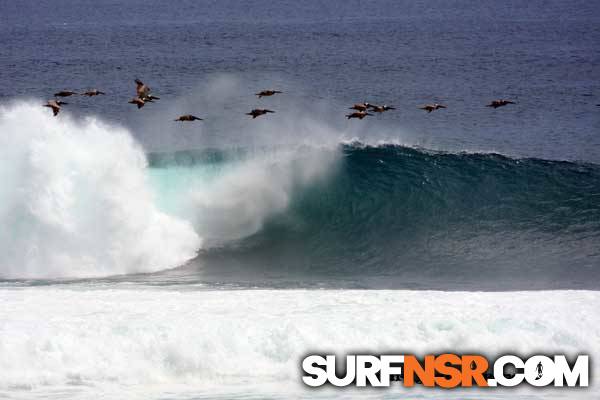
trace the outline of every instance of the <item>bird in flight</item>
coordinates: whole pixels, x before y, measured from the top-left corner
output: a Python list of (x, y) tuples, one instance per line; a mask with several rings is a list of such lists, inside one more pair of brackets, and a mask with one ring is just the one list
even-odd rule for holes
[(361, 120), (367, 116), (371, 116), (374, 114), (371, 114), (365, 111), (359, 111), (346, 115), (347, 119), (357, 118)]
[(256, 94), (259, 98), (272, 96), (283, 92), (276, 90), (263, 90)]
[(509, 104), (515, 104), (515, 102), (508, 100), (501, 99), (497, 100), (494, 100), (489, 104), (486, 105), (486, 107), (491, 107), (495, 109), (499, 107), (501, 107), (505, 106)]
[(103, 92), (98, 90), (99, 89), (92, 89), (94, 90), (90, 90), (83, 93), (83, 95), (85, 95), (89, 97), (91, 97), (99, 95), (103, 95), (107, 94)]
[(55, 97), (68, 97), (73, 95), (77, 95), (79, 93), (72, 91), (62, 90), (64, 91), (60, 91), (54, 94)]
[(266, 115), (264, 114), (270, 113), (274, 113), (274, 111), (266, 109), (254, 109), (250, 112), (245, 114), (252, 116), (253, 119), (257, 118), (259, 116)]
[(351, 107), (348, 109), (351, 109), (359, 111), (366, 111), (372, 105), (367, 102), (362, 102), (364, 103), (359, 103), (355, 104)]
[(136, 87), (136, 91), (137, 97), (143, 99), (143, 98), (148, 96), (150, 92), (150, 87), (145, 84), (140, 80), (139, 79), (135, 79)]
[(377, 105), (369, 105), (370, 109), (374, 112), (381, 113), (390, 110), (395, 110), (395, 107), (385, 105), (381, 106)]
[(419, 108), (428, 112), (429, 113), (430, 113), (435, 110), (444, 108), (443, 109), (447, 108), (446, 106), (436, 103), (432, 104), (428, 104), (421, 107), (419, 107)]
[(54, 116), (57, 116), (61, 109), (61, 106), (64, 105), (69, 104), (67, 103), (62, 101), (56, 100), (50, 100), (43, 106), (46, 107), (51, 108)]
[(188, 115), (182, 115), (180, 116), (176, 119), (173, 121), (194, 121), (198, 120), (202, 121), (203, 119), (190, 114), (186, 114)]
[(142, 99), (138, 97), (135, 97), (128, 102), (129, 104), (133, 104), (137, 105), (137, 108), (140, 109), (145, 105), (145, 101)]

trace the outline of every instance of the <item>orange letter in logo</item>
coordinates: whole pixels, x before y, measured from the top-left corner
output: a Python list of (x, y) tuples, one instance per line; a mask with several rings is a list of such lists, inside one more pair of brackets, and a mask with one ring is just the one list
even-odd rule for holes
[(405, 355), (404, 360), (404, 386), (409, 387), (414, 386), (415, 377), (415, 373), (424, 385), (429, 387), (434, 386), (434, 378), (435, 374), (434, 369), (435, 357), (432, 355), (425, 356), (424, 363), (424, 367), (422, 367), (414, 355)]
[(460, 357), (454, 354), (441, 354), (435, 358), (435, 367), (436, 371), (444, 375), (435, 377), (435, 383), (442, 388), (453, 388), (461, 384), (462, 376), (459, 366), (461, 365), (461, 361)]
[(483, 375), (487, 371), (489, 364), (485, 357), (477, 355), (462, 355), (462, 387), (471, 387), (473, 379), (478, 386), (483, 387), (488, 387), (487, 381)]

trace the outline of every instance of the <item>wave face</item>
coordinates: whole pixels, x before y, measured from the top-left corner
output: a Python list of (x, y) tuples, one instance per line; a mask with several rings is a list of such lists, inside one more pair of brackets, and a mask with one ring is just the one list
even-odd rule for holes
[(37, 103), (23, 103), (0, 109), (0, 235), (0, 278), (15, 278), (91, 277), (154, 271), (177, 266), (194, 257), (200, 245), (200, 239), (188, 222), (166, 215), (155, 206), (152, 193), (147, 183), (145, 155), (126, 130), (104, 124), (92, 118), (78, 123), (65, 115), (55, 118)]
[(190, 221), (196, 230), (207, 242), (206, 247), (223, 246), (260, 232), (273, 216), (283, 214), (301, 193), (316, 184), (328, 182), (337, 163), (338, 156), (337, 151), (309, 148), (283, 149), (266, 148), (256, 150), (183, 152), (172, 154), (149, 154), (150, 167), (148, 172), (159, 206), (168, 212)]
[[(198, 260), (205, 277), (214, 275), (216, 281), (226, 274), (242, 279), (286, 277), (292, 281), (308, 277), (319, 279), (330, 277), (353, 286), (376, 285), (442, 287), (472, 285), (482, 288), (523, 287), (589, 287), (591, 280), (598, 281), (600, 260), (600, 167), (596, 165), (534, 159), (513, 159), (495, 154), (443, 154), (390, 145), (372, 147), (347, 144), (341, 148), (342, 156), (328, 179), (315, 182), (294, 194), (287, 206), (268, 216), (260, 230), (248, 237), (203, 250)], [(150, 165), (156, 169), (187, 168), (228, 163), (223, 153), (184, 152), (170, 155), (153, 154)]]

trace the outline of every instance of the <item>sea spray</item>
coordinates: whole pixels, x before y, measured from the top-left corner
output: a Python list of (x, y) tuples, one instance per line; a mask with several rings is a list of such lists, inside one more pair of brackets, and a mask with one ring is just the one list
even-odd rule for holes
[(94, 118), (75, 121), (66, 112), (54, 117), (35, 102), (20, 102), (0, 111), (0, 175), (4, 184), (0, 190), (0, 235), (2, 246), (0, 257), (0, 278), (51, 278), (96, 277), (154, 271), (177, 267), (194, 257), (206, 239), (223, 244), (258, 232), (269, 218), (285, 210), (297, 192), (330, 175), (338, 158), (336, 149), (317, 149), (301, 146), (267, 150), (232, 159), (221, 165), (182, 168), (170, 166), (166, 169), (148, 168), (146, 156), (129, 131)]
[(194, 257), (202, 241), (188, 222), (165, 214), (155, 206), (145, 172), (147, 162), (143, 151), (125, 129), (105, 124), (93, 117), (78, 123), (62, 113), (56, 118), (34, 101), (19, 103), (0, 109), (0, 178), (3, 184), (0, 188), (0, 277), (5, 278), (41, 278), (101, 276), (154, 271), (178, 266)]
[[(170, 212), (192, 222), (197, 232), (212, 243), (222, 244), (246, 237), (260, 231), (266, 222), (286, 210), (294, 198), (314, 184), (326, 182), (335, 172), (339, 164), (339, 154), (336, 149), (319, 149), (302, 147), (284, 149), (266, 148), (254, 151), (235, 152), (196, 152), (197, 155), (204, 154), (209, 158), (200, 163), (182, 158), (182, 165), (175, 160), (167, 161), (158, 154), (150, 155), (157, 163), (166, 162), (165, 166), (150, 168), (148, 172), (159, 204)], [(211, 159), (211, 154), (216, 156)]]

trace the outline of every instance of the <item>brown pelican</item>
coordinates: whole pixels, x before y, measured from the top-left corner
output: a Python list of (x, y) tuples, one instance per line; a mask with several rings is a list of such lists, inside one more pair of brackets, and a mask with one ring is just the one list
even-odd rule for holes
[(265, 97), (272, 96), (275, 94), (283, 93), (281, 91), (275, 90), (264, 90), (255, 94), (260, 98)]
[(105, 95), (105, 93), (96, 89), (92, 89), (94, 90), (90, 90), (83, 93), (83, 95), (89, 96), (90, 97), (100, 95)]
[(368, 113), (365, 111), (358, 111), (351, 114), (346, 115), (347, 119), (356, 118), (361, 119), (361, 121), (364, 117), (374, 115), (369, 113)]
[(508, 104), (515, 104), (515, 102), (508, 100), (500, 99), (498, 100), (494, 100), (489, 104), (485, 105), (488, 107), (493, 107), (494, 109), (500, 107), (505, 106)]
[(68, 104), (68, 103), (56, 100), (50, 100), (43, 106), (46, 107), (51, 108), (53, 112), (53, 115), (56, 116), (60, 111), (62, 105), (64, 105)]
[(371, 110), (374, 112), (381, 113), (390, 110), (395, 110), (395, 107), (385, 105), (381, 106), (375, 105), (370, 105)]
[(79, 93), (72, 91), (68, 91), (64, 90), (66, 91), (60, 91), (54, 94), (55, 97), (68, 97), (72, 95), (76, 95)]
[(350, 109), (351, 109), (359, 111), (365, 111), (371, 106), (369, 103), (365, 102), (364, 103), (360, 103), (356, 104), (349, 108)]
[(136, 97), (134, 98), (127, 103), (138, 105), (137, 106), (138, 109), (142, 108), (145, 104), (145, 101), (142, 99), (138, 97)]
[(253, 119), (257, 118), (259, 116), (264, 115), (268, 113), (274, 113), (274, 111), (266, 109), (254, 109), (250, 112), (245, 114), (248, 115), (249, 115), (253, 117)]
[(428, 112), (429, 113), (430, 113), (435, 110), (443, 108), (447, 108), (446, 106), (436, 103), (432, 104), (428, 104), (422, 107), (419, 107), (419, 108)]
[(159, 100), (160, 98), (156, 96), (148, 94), (148, 95), (142, 97), (140, 98), (146, 102), (153, 102), (155, 100)]
[(140, 80), (139, 79), (135, 79), (137, 97), (141, 99), (148, 96), (150, 92), (150, 87), (145, 84)]
[(193, 115), (187, 114), (189, 115), (184, 115), (180, 116), (176, 119), (173, 121), (193, 121), (198, 120), (202, 121), (204, 119), (195, 116)]

